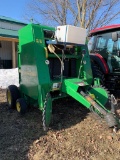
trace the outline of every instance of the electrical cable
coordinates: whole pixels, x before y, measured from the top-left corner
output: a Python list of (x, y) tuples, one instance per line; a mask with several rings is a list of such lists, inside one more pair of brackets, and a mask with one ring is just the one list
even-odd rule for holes
[(61, 70), (64, 70), (64, 64), (62, 60), (60, 58), (55, 52), (55, 49), (53, 45), (51, 44), (49, 44), (48, 47), (49, 51), (54, 54), (55, 54), (55, 55), (59, 60), (61, 64)]

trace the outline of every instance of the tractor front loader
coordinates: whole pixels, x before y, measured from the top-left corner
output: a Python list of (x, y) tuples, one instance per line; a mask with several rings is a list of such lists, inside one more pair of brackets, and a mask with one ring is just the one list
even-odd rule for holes
[(88, 51), (87, 45), (85, 45), (86, 33), (86, 29), (81, 28), (67, 25), (63, 26), (59, 26), (55, 28), (34, 24), (30, 24), (19, 30), (19, 48), (18, 57), (19, 79), (19, 88), (13, 85), (8, 86), (7, 93), (7, 100), (10, 108), (16, 107), (17, 111), (21, 114), (23, 114), (27, 111), (27, 107), (30, 105), (38, 107), (42, 111), (42, 115), (43, 127), (45, 131), (49, 126), (51, 121), (52, 111), (52, 102), (56, 99), (65, 97), (70, 96), (75, 99), (91, 111), (95, 112), (101, 117), (105, 119), (109, 127), (114, 127), (118, 126), (119, 122), (119, 118), (115, 114), (117, 102), (113, 95), (110, 96), (107, 90), (101, 86), (98, 78), (94, 79), (92, 75), (90, 59)]

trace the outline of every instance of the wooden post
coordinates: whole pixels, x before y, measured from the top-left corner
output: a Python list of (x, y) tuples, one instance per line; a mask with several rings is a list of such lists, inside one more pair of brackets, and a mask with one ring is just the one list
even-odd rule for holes
[(15, 47), (15, 43), (16, 42), (12, 41), (12, 68), (16, 68), (16, 56)]

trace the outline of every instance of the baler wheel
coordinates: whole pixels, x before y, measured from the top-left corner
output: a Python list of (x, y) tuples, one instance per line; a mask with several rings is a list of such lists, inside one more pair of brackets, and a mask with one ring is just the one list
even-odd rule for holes
[(16, 107), (17, 111), (21, 114), (25, 114), (27, 111), (27, 104), (24, 98), (21, 98), (17, 99), (16, 103)]
[(15, 108), (16, 102), (16, 101), (20, 96), (19, 90), (17, 86), (13, 85), (12, 85), (8, 86), (6, 93), (7, 101), (7, 102), (10, 109), (13, 108), (11, 109)]

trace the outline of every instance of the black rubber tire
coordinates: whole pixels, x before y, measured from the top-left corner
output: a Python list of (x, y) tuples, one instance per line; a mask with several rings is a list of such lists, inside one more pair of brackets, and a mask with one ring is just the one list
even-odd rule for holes
[(93, 76), (93, 78), (99, 78), (100, 80), (100, 84), (104, 86), (105, 84), (105, 78), (104, 74), (99, 68), (97, 65), (98, 64), (92, 63), (91, 65)]
[(10, 109), (14, 109), (16, 105), (16, 101), (19, 97), (20, 99), (20, 93), (18, 87), (14, 85), (10, 85), (10, 87), (9, 85), (6, 92), (7, 102)]
[(18, 100), (17, 98), (16, 105), (16, 109), (18, 112), (19, 113), (22, 115), (26, 113), (27, 111), (27, 104), (24, 98), (19, 98)]

